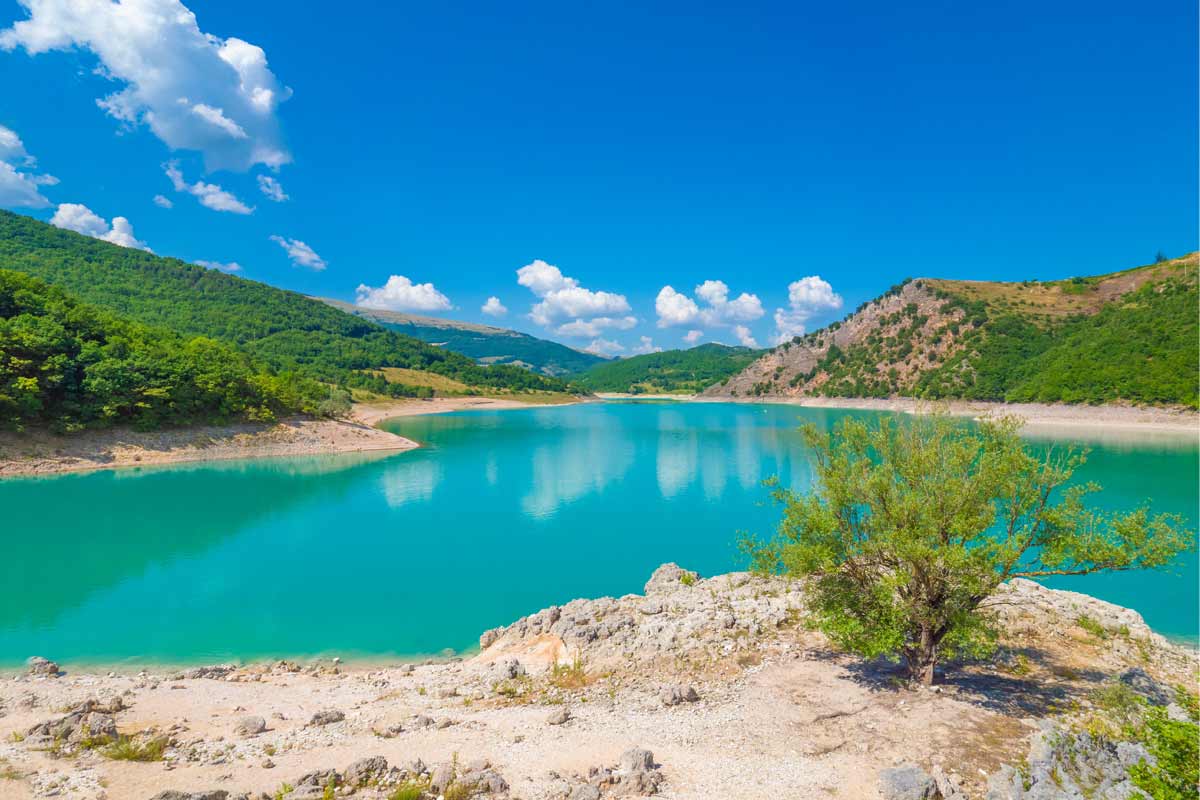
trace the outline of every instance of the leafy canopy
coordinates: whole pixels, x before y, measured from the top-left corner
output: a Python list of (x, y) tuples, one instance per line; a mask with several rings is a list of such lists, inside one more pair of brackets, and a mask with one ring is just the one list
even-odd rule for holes
[(1084, 501), (1100, 488), (1094, 483), (1066, 485), (1087, 454), (1069, 449), (1036, 454), (1026, 448), (1016, 434), (1021, 422), (1013, 418), (990, 419), (974, 425), (935, 413), (902, 422), (884, 418), (873, 426), (852, 418), (842, 422), (831, 435), (808, 425), (802, 432), (813, 453), (815, 486), (809, 495), (778, 487), (773, 495), (783, 506), (783, 517), (774, 540), (743, 542), (759, 569), (810, 578), (813, 621), (841, 646), (866, 657), (904, 657), (913, 677), (932, 683), (934, 665), (941, 656), (983, 654), (995, 638), (987, 601), (999, 584), (1010, 578), (1086, 574), (1100, 571), (1162, 568), (1195, 542), (1177, 515), (1152, 515), (1147, 505), (1121, 514), (1093, 510)]

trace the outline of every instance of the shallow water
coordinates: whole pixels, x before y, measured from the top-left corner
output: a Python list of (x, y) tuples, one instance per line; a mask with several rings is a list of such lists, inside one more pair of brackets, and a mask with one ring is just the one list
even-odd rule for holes
[[(795, 427), (803, 420), (827, 426), (845, 416), (874, 417), (875, 412), (727, 404), (608, 403), (511, 411), (468, 412), (391, 421), (388, 428), (427, 444), (422, 450), (391, 455), (352, 455), (215, 463), (0, 481), (0, 508), (6, 556), (0, 562), (0, 662), (14, 664), (35, 653), (62, 660), (187, 662), (324, 653), (361, 656), (412, 655), (471, 648), (481, 631), (570, 598), (637, 592), (656, 565), (671, 560), (708, 574), (744, 567), (735, 545), (739, 530), (768, 534), (777, 516), (760, 482), (772, 474), (796, 488), (807, 485), (811, 473)], [(1096, 442), (1078, 479), (1100, 481), (1106, 489), (1097, 502), (1119, 508), (1153, 497), (1155, 509), (1183, 513), (1195, 524), (1200, 460), (1194, 437), (1157, 436)], [(1051, 585), (1080, 590), (1138, 609), (1159, 632), (1193, 640), (1197, 637), (1197, 560), (1191, 554), (1172, 575), (1134, 573), (1054, 581)], [(1055, 432), (1041, 428), (1034, 439), (1039, 446)]]

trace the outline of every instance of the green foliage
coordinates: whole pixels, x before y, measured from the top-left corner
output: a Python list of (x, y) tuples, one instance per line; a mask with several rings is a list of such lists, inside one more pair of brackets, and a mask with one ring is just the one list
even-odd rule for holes
[(142, 740), (127, 736), (120, 736), (117, 740), (102, 749), (102, 754), (109, 759), (140, 762), (152, 762), (162, 760), (168, 741), (166, 737), (154, 737)]
[(481, 366), (467, 357), (388, 330), (375, 323), (338, 310), (318, 300), (170, 258), (118, 246), (57, 228), (21, 215), (0, 211), (0, 267), (33, 275), (69, 292), (72, 296), (145, 324), (165, 328), (187, 337), (206, 337), (235, 345), (279, 373), (296, 372), (324, 382), (350, 386), (355, 372), (389, 366), (430, 371), (475, 386), (502, 389), (564, 391), (567, 384), (512, 365)]
[(600, 364), (577, 376), (573, 382), (592, 392), (670, 393), (697, 392), (722, 381), (742, 370), (757, 358), (759, 353), (748, 348), (710, 343), (686, 350), (674, 350), (641, 355)]
[(1169, 719), (1165, 708), (1158, 707), (1149, 709), (1146, 715), (1142, 740), (1157, 763), (1152, 765), (1144, 760), (1130, 770), (1134, 785), (1156, 800), (1196, 800), (1200, 783), (1200, 731), (1194, 710), (1189, 721)]
[(122, 422), (145, 428), (168, 425), (248, 419), (266, 421), (286, 413), (316, 410), (323, 388), (314, 381), (291, 374), (275, 374), (238, 349), (206, 337), (185, 338), (171, 332), (139, 324), (75, 300), (61, 290), (19, 273), (0, 269), (0, 427), (21, 428), (30, 424), (49, 424), (63, 431)]
[(429, 789), (429, 783), (427, 779), (407, 779), (393, 790), (388, 796), (388, 800), (420, 800)]
[(998, 585), (1009, 578), (1088, 574), (1099, 571), (1160, 568), (1194, 545), (1194, 536), (1176, 515), (1151, 515), (1147, 506), (1123, 513), (1094, 511), (1083, 504), (1086, 497), (1100, 488), (1093, 484), (1065, 486), (1085, 455), (1071, 450), (1035, 455), (1017, 438), (1018, 419), (989, 420), (975, 425), (935, 414), (899, 423), (886, 418), (873, 425), (846, 418), (831, 435), (806, 426), (803, 434), (814, 455), (815, 483), (813, 494), (800, 495), (779, 487), (774, 494), (785, 510), (776, 537), (770, 541), (743, 540), (758, 569), (810, 578), (811, 618), (836, 644), (867, 657), (903, 657), (912, 677), (931, 684), (939, 657), (985, 655), (994, 643), (994, 629), (986, 602)]

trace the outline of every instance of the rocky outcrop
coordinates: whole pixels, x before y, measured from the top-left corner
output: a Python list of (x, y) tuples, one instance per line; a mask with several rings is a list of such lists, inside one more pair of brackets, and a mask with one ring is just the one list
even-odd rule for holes
[(98, 745), (115, 741), (118, 737), (115, 715), (126, 707), (118, 697), (107, 703), (89, 700), (77, 706), (61, 717), (35, 725), (26, 732), (26, 739), (31, 745), (61, 748), (65, 747), (73, 749), (94, 747)]
[(50, 677), (56, 677), (61, 676), (62, 672), (58, 664), (53, 661), (47, 659), (39, 656), (33, 656), (27, 660), (27, 674), (31, 676)]
[(593, 766), (586, 775), (556, 776), (556, 784), (549, 792), (549, 800), (597, 800), (601, 798), (640, 797), (657, 794), (665, 782), (664, 776), (651, 751), (635, 747), (624, 752), (615, 766)]
[[(793, 617), (804, 601), (800, 583), (789, 579), (752, 577), (749, 573), (733, 573), (706, 580), (672, 563), (658, 567), (645, 586), (645, 595), (572, 601), (566, 605), (552, 607), (521, 619), (511, 625), (486, 632), (480, 639), (483, 660), (507, 665), (515, 657), (523, 669), (544, 669), (556, 663), (568, 663), (585, 653), (589, 665), (645, 661), (697, 650), (731, 653), (736, 649), (738, 640), (759, 635), (775, 629)], [(506, 674), (517, 667), (505, 666), (496, 668)]]
[(1144, 760), (1153, 763), (1153, 758), (1141, 744), (1126, 742), (1114, 742), (1095, 737), (1086, 732), (1071, 732), (1049, 721), (1042, 721), (1040, 730), (1033, 738), (1027, 762), (1020, 767), (1004, 766), (989, 780), (987, 800), (1128, 800), (1145, 796), (1133, 784), (1129, 774), (1129, 769)]

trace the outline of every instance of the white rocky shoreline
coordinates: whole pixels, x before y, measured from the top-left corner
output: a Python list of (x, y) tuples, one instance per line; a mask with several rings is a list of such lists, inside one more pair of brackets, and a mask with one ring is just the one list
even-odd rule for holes
[[(88, 668), (76, 673), (43, 660), (0, 679), (0, 796), (17, 800), (56, 796), (84, 800), (187, 800), (462, 797), (585, 800), (614, 797), (713, 798), (916, 798), (1026, 800), (1056, 797), (1131, 798), (1126, 771), (1145, 751), (1073, 739), (1072, 763), (1085, 752), (1090, 772), (1073, 778), (1060, 745), (1099, 687), (1121, 684), (1171, 710), (1174, 684), (1194, 685), (1198, 654), (1152, 633), (1137, 613), (1082, 595), (1017, 580), (1003, 589), (1004, 646), (992, 661), (951, 666), (933, 690), (909, 689), (894, 668), (839, 654), (801, 624), (805, 597), (800, 583), (739, 573), (704, 578), (668, 563), (654, 572), (642, 595), (571, 601), (482, 634), (479, 653), (469, 658), (383, 665), (321, 660), (302, 665), (286, 661), (121, 673)], [(149, 761), (120, 760), (112, 755), (153, 756)]]

